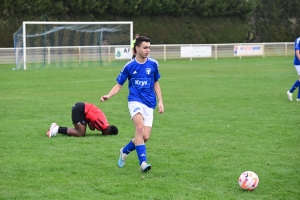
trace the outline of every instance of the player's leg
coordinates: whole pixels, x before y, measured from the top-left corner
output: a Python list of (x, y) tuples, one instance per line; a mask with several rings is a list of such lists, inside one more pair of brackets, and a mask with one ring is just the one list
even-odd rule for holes
[[(123, 151), (120, 153), (124, 154), (122, 153), (126, 154), (126, 158), (128, 154), (135, 150), (135, 144), (134, 139), (135, 141), (134, 137), (131, 141), (130, 139), (130, 142), (121, 149)], [(144, 127), (144, 131), (143, 135), (144, 143), (146, 143), (150, 137), (151, 132), (152, 128), (153, 127), (145, 126)]]
[(84, 111), (85, 105), (83, 102), (77, 102), (72, 108), (72, 115), (71, 113), (73, 123), (75, 128), (71, 128), (59, 126), (55, 123), (52, 123), (48, 132), (47, 131), (48, 138), (50, 134), (50, 137), (57, 135), (55, 134), (58, 133), (66, 135), (80, 137), (85, 136), (86, 132), (86, 124)]
[[(129, 153), (135, 150), (135, 144), (134, 137), (133, 139), (129, 141), (129, 143), (122, 148), (120, 150), (120, 155), (118, 161), (118, 165), (120, 168), (124, 167), (125, 163), (125, 161)], [(140, 103), (136, 102), (128, 102), (128, 107), (131, 118), (133, 121), (133, 116), (134, 116), (141, 111), (141, 108), (139, 107)]]
[(144, 128), (144, 136), (143, 136), (145, 144), (149, 139), (151, 134), (152, 127), (146, 126)]
[[(142, 107), (143, 119), (143, 142), (145, 143), (149, 140), (152, 128), (153, 120), (153, 115), (154, 109), (150, 108), (145, 105), (142, 104), (141, 109)], [(143, 153), (145, 156), (145, 160), (140, 161), (141, 168), (142, 172), (145, 172), (150, 170), (151, 169), (151, 165), (147, 163), (146, 145), (144, 143), (145, 149)], [(136, 148), (137, 150), (137, 147)]]
[[(128, 144), (121, 149), (123, 151), (121, 152), (127, 155), (133, 151), (135, 150), (135, 139), (133, 138)], [(151, 132), (152, 128), (153, 127), (145, 126), (144, 127), (144, 131), (143, 135), (144, 143), (146, 143), (150, 137)]]
[[(138, 112), (133, 116), (132, 121), (134, 122), (135, 128), (135, 137), (126, 145), (122, 148), (120, 150), (120, 155), (118, 161), (118, 165), (121, 169), (125, 164), (125, 161), (128, 155), (131, 151), (137, 150), (137, 153), (139, 158), (140, 164), (144, 161), (146, 161), (145, 150), (145, 148), (143, 136), (143, 117), (141, 113)], [(141, 154), (141, 158), (140, 160), (140, 156)]]
[(143, 145), (144, 143), (143, 132), (144, 134), (144, 119), (142, 114), (141, 113), (137, 113), (137, 114), (133, 116), (132, 120), (134, 124), (135, 128), (135, 136), (133, 140), (136, 147), (138, 145)]
[[(71, 128), (59, 126), (55, 123), (52, 123), (52, 126), (51, 124), (50, 128), (47, 133), (48, 137), (52, 137), (56, 135), (58, 133), (70, 136), (81, 137), (85, 136), (86, 132), (86, 126), (79, 123), (80, 124), (74, 124), (75, 128)], [(52, 128), (53, 127), (55, 128)]]
[(80, 123), (76, 124), (74, 124), (74, 127), (76, 128), (67, 128), (67, 135), (71, 136), (80, 137), (84, 137), (86, 134), (86, 125), (84, 125)]
[(297, 101), (300, 101), (300, 66), (298, 66), (299, 70), (298, 71), (298, 92)]
[(81, 137), (85, 136), (86, 132), (86, 122), (84, 110), (85, 110), (85, 105), (83, 102), (79, 102), (75, 104), (74, 104), (72, 108), (72, 116), (71, 114), (73, 124), (75, 128), (68, 128), (62, 127), (62, 129), (59, 129), (59, 133), (66, 134), (70, 136)]
[[(153, 121), (153, 109), (149, 108), (146, 106), (145, 105), (143, 110), (144, 116), (144, 127), (143, 138), (145, 144), (149, 139), (151, 134)], [(151, 169), (151, 165), (145, 162), (144, 161), (141, 165), (141, 168), (142, 172), (145, 172), (150, 170)], [(145, 151), (145, 156), (147, 160), (146, 148)]]
[(118, 165), (119, 167), (123, 167), (125, 163), (125, 161), (128, 155), (131, 151), (137, 150), (137, 153), (141, 167), (142, 171), (147, 171), (151, 169), (151, 165), (146, 164), (147, 159), (146, 154), (146, 147), (144, 143), (144, 136), (143, 138), (144, 132), (144, 119), (143, 114), (144, 108), (143, 110), (144, 105), (138, 102), (129, 102), (128, 105), (129, 110), (131, 117), (135, 127), (135, 136), (127, 145), (120, 149), (120, 156), (118, 161)]
[(144, 142), (144, 119), (142, 114), (141, 113), (137, 113), (133, 118), (132, 120), (133, 120), (135, 127), (135, 135), (134, 139), (135, 147), (137, 154), (139, 162), (142, 172), (146, 172), (150, 170), (151, 169), (151, 165), (147, 163), (146, 148), (146, 146)]
[(144, 125), (144, 129), (143, 138), (145, 143), (149, 140), (151, 133), (153, 122), (153, 120), (154, 116), (153, 118), (154, 109), (150, 108), (146, 106), (144, 106), (143, 109)]
[[(293, 100), (292, 95), (293, 97), (293, 93), (298, 87), (299, 89), (300, 83), (300, 65), (295, 65), (295, 68), (297, 72), (299, 79), (295, 81), (295, 82), (291, 88), (291, 89), (287, 91), (287, 95), (289, 100), (291, 101)], [(300, 93), (298, 89), (298, 99), (300, 99)]]
[(50, 138), (54, 136), (56, 136), (57, 132), (58, 132), (59, 126), (55, 123), (51, 123), (50, 128), (47, 130), (46, 135)]
[(298, 84), (299, 84), (298, 87), (298, 93), (296, 101), (300, 101), (300, 79), (299, 77)]

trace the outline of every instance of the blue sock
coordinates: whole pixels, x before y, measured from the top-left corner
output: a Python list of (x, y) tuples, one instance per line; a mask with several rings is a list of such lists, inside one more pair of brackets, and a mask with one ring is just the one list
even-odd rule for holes
[(132, 142), (132, 139), (123, 149), (123, 153), (128, 154), (132, 151), (134, 151), (136, 147), (135, 146)]
[[(299, 87), (300, 83), (299, 80), (297, 80), (289, 91), (292, 93), (293, 93), (296, 88)], [(298, 97), (299, 97), (299, 96), (298, 95)]]
[(142, 162), (147, 161), (146, 154), (146, 148), (145, 144), (141, 144), (143, 145), (139, 145), (135, 146), (137, 154), (139, 161), (140, 166), (142, 163)]

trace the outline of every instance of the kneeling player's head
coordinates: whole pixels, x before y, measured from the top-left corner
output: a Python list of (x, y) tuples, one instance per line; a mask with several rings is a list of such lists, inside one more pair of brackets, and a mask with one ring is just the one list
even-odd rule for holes
[(102, 131), (102, 135), (117, 135), (118, 133), (118, 128), (116, 126), (112, 125), (110, 125), (106, 130)]

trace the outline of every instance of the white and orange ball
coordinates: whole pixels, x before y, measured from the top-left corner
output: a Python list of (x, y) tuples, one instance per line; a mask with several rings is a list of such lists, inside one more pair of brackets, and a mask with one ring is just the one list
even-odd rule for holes
[(253, 189), (257, 188), (259, 182), (259, 178), (257, 174), (255, 172), (251, 171), (246, 171), (244, 172), (240, 175), (240, 176), (238, 180), (239, 184), (240, 187), (245, 190), (255, 190)]

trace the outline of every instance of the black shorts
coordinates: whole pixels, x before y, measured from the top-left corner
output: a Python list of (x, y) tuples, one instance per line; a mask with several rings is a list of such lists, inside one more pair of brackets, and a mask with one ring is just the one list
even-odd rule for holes
[(73, 124), (79, 124), (79, 123), (86, 126), (86, 120), (84, 110), (85, 112), (85, 104), (82, 102), (77, 102), (77, 103), (73, 105), (72, 110), (72, 120)]

